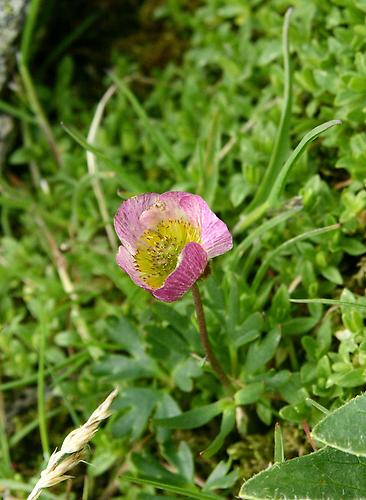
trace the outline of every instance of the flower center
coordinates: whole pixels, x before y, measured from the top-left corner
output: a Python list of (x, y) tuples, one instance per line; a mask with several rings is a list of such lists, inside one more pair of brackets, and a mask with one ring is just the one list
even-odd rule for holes
[(159, 223), (154, 229), (145, 230), (138, 242), (137, 247), (137, 251), (134, 257), (136, 270), (140, 273), (140, 276), (146, 285), (153, 289), (161, 288), (169, 274), (176, 268), (179, 256), (186, 244), (190, 242), (200, 242), (200, 230), (188, 222), (181, 219), (168, 219)]

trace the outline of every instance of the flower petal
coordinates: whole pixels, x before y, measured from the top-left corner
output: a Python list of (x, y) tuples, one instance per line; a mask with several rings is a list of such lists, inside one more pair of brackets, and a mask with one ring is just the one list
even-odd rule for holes
[(134, 249), (136, 240), (137, 240), (145, 229), (139, 220), (142, 213), (155, 203), (159, 196), (157, 193), (147, 193), (145, 194), (139, 195), (128, 199), (121, 204), (114, 219), (114, 226), (117, 234), (122, 243), (125, 244), (132, 253)]
[[(178, 196), (180, 206), (183, 208), (191, 222), (195, 225), (201, 228), (202, 245), (210, 258), (220, 255), (231, 249), (233, 245), (232, 237), (230, 232), (225, 223), (217, 217), (204, 200), (200, 196), (187, 193), (176, 193), (183, 196)], [(165, 193), (169, 195), (174, 193)]]
[(186, 219), (187, 216), (183, 208), (181, 207), (179, 202), (182, 196), (187, 196), (187, 193), (181, 192), (167, 192), (160, 195), (156, 201), (156, 203), (151, 206), (141, 214), (140, 221), (145, 228), (149, 229), (157, 226), (161, 222), (165, 220), (182, 219)]
[(147, 290), (151, 289), (141, 280), (138, 272), (135, 267), (135, 263), (133, 255), (128, 251), (126, 247), (120, 246), (116, 257), (116, 261), (119, 266), (124, 270), (137, 285)]
[(165, 302), (172, 302), (177, 300), (191, 288), (204, 271), (208, 261), (208, 257), (206, 252), (199, 243), (191, 242), (185, 246), (180, 255), (180, 260), (177, 267), (167, 278), (164, 284), (161, 288), (152, 291), (152, 293), (156, 298)]

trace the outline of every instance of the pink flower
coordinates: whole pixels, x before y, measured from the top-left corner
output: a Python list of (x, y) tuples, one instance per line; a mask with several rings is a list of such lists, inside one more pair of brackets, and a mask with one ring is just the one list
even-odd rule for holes
[(182, 192), (168, 192), (163, 194), (149, 193), (130, 198), (121, 204), (114, 220), (115, 229), (121, 243), (116, 259), (119, 266), (126, 272), (136, 284), (152, 293), (157, 299), (167, 302), (175, 301), (188, 291), (204, 271), (209, 259), (224, 253), (232, 248), (232, 237), (225, 223), (216, 216), (200, 196)]

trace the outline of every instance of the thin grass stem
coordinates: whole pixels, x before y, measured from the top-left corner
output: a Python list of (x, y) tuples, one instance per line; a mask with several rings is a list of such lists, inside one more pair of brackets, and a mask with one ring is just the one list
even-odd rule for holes
[(0, 100), (0, 111), (1, 111), (15, 118), (20, 119), (29, 123), (36, 123), (36, 119), (34, 117), (23, 110), (2, 100)]
[(316, 303), (320, 304), (336, 306), (346, 306), (353, 307), (365, 310), (366, 309), (366, 305), (336, 299), (318, 298), (313, 298), (309, 299), (290, 299), (290, 302), (297, 303), (303, 303), (307, 304)]
[(46, 344), (47, 330), (46, 319), (42, 313), (40, 318), (39, 329), (39, 343), (38, 366), (37, 398), (38, 406), (38, 423), (44, 459), (46, 462), (49, 458), (50, 454), (47, 426), (47, 420), (45, 400), (45, 360)]
[(243, 255), (249, 248), (252, 244), (255, 241), (268, 231), (273, 228), (285, 221), (293, 216), (302, 209), (302, 206), (298, 206), (296, 207), (281, 213), (278, 215), (264, 222), (248, 234), (248, 236), (238, 245), (236, 247), (233, 253), (232, 258), (235, 264), (236, 264)]
[(150, 135), (156, 145), (164, 154), (169, 161), (170, 166), (179, 181), (187, 180), (187, 174), (183, 167), (176, 158), (172, 148), (168, 142), (158, 129), (153, 124), (138, 100), (133, 93), (124, 82), (112, 73), (110, 76), (121, 92), (127, 99), (137, 115), (141, 120), (146, 130)]
[[(12, 477), (12, 465), (9, 448), (9, 444), (6, 431), (6, 419), (4, 397), (2, 391), (0, 391), (0, 449), (2, 460), (2, 464), (3, 474), (7, 477)], [(1, 372), (0, 374), (0, 382), (1, 380)]]
[(280, 245), (275, 249), (267, 254), (266, 258), (263, 261), (257, 272), (253, 281), (252, 287), (252, 291), (256, 292), (270, 265), (273, 258), (279, 254), (284, 250), (290, 246), (300, 241), (323, 234), (327, 232), (333, 231), (340, 228), (340, 224), (337, 223), (332, 225), (312, 230), (306, 232), (296, 236), (286, 241)]
[(66, 261), (59, 249), (55, 240), (44, 221), (38, 214), (36, 220), (49, 246), (50, 251), (62, 285), (65, 292), (68, 296), (71, 302), (71, 318), (80, 337), (89, 353), (94, 360), (98, 358), (102, 353), (100, 349), (91, 345), (92, 337), (85, 321), (81, 313), (78, 301), (78, 295), (76, 292), (75, 287), (70, 277)]
[(283, 441), (282, 430), (280, 425), (278, 422), (275, 425), (274, 440), (274, 463), (282, 463), (285, 461), (284, 454), (284, 445)]
[[(107, 235), (108, 240), (112, 251), (116, 252), (118, 248), (118, 244), (116, 236), (110, 221), (111, 219), (107, 207), (101, 183), (97, 175), (98, 171), (96, 157), (91, 151), (86, 151), (86, 156), (89, 175), (91, 176), (93, 190), (98, 204), (99, 210)], [(106, 105), (117, 89), (116, 85), (112, 85), (107, 90), (98, 104), (91, 124), (87, 138), (87, 141), (90, 145), (94, 143), (103, 115)]]
[(286, 12), (283, 27), (282, 44), (284, 67), (284, 90), (283, 105), (280, 122), (277, 133), (274, 146), (268, 167), (261, 183), (254, 198), (247, 209), (249, 213), (267, 200), (274, 181), (278, 175), (285, 157), (287, 151), (289, 147), (289, 142), (290, 122), (292, 106), (292, 77), (289, 46), (289, 29), (291, 13), (293, 9), (289, 8)]
[(23, 59), (22, 54), (18, 54), (18, 65), (19, 71), (25, 90), (30, 106), (37, 119), (40, 128), (43, 132), (52, 153), (58, 166), (62, 168), (63, 164), (61, 155), (59, 151), (50, 125), (39, 100), (28, 69)]

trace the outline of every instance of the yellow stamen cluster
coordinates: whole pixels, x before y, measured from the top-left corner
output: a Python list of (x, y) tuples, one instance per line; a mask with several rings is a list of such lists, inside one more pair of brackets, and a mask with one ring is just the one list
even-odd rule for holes
[(192, 242), (200, 243), (200, 230), (183, 219), (169, 219), (161, 222), (153, 229), (144, 231), (139, 240), (135, 257), (135, 266), (145, 284), (153, 289), (157, 289), (161, 287), (170, 273), (176, 268), (179, 255), (187, 243)]

